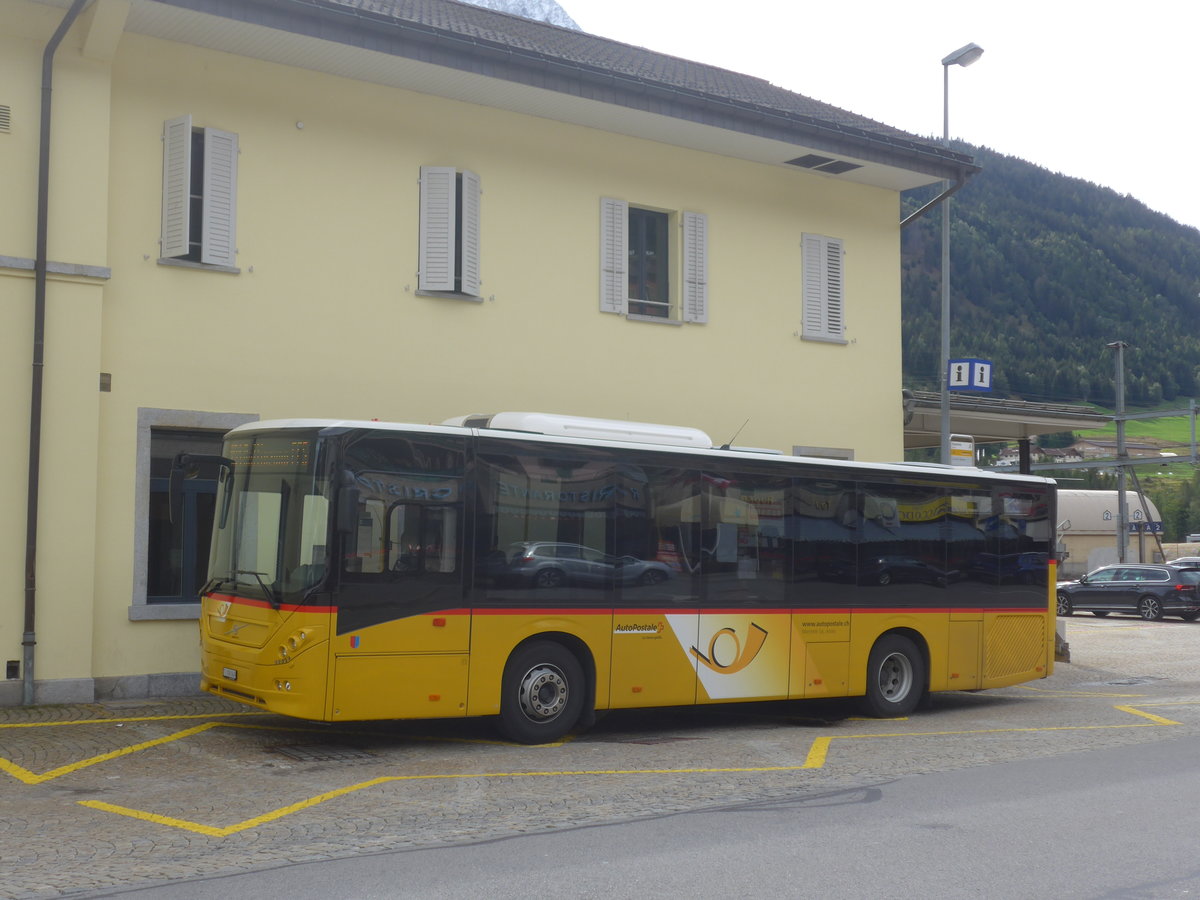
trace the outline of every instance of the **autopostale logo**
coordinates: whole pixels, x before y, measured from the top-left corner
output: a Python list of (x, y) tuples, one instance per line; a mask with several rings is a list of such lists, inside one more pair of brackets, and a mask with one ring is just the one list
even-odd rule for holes
[(760, 652), (768, 636), (768, 632), (756, 623), (750, 622), (744, 644), (734, 627), (725, 627), (718, 630), (711, 637), (706, 654), (696, 646), (690, 647), (690, 652), (702, 665), (719, 674), (733, 674), (741, 671), (751, 664)]

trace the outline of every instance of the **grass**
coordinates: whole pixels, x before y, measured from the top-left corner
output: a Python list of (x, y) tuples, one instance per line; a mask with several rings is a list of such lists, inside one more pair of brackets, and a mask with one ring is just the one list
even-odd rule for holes
[[(1192, 425), (1190, 416), (1182, 415), (1126, 421), (1126, 441), (1136, 442), (1141, 438), (1151, 441), (1164, 442), (1184, 448), (1190, 448), (1192, 437)], [(1116, 422), (1103, 428), (1076, 432), (1079, 438), (1101, 438), (1110, 439), (1116, 437)], [(1102, 413), (1111, 414), (1110, 410), (1100, 409)], [(1181, 408), (1177, 404), (1171, 411)]]

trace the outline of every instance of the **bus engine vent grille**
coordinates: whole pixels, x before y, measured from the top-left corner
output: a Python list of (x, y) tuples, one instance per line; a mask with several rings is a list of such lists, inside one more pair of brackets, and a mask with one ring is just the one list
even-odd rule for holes
[(1043, 633), (1045, 621), (1043, 616), (1014, 614), (997, 616), (988, 633), (988, 645), (986, 655), (986, 678), (1002, 678), (1031, 671), (1044, 662), (1045, 657), (1044, 636), (1042, 641), (1038, 641), (1038, 635)]

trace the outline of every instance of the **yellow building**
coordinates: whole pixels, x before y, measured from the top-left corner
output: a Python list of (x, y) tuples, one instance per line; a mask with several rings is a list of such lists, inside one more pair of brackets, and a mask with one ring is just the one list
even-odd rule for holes
[(0, 226), (3, 410), (16, 432), (4, 456), (10, 473), (0, 514), (0, 658), (6, 665), (0, 703), (75, 701), (195, 690), (197, 611), (213, 486), (195, 482), (181, 523), (166, 522), (164, 473), (177, 449), (214, 447), (224, 429), (254, 419), (299, 416), (438, 422), (458, 414), (520, 409), (694, 426), (737, 444), (878, 460), (902, 458), (899, 191), (965, 178), (977, 169), (961, 154), (753, 78), (447, 0), (242, 0), (8, 0), (0, 5), (0, 168), (6, 179)]

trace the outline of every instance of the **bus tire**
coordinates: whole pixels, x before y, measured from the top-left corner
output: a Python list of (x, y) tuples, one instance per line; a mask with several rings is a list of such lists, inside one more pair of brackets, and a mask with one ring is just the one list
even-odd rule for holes
[(867, 667), (867, 691), (861, 702), (861, 708), (866, 715), (878, 718), (893, 718), (907, 716), (916, 709), (925, 691), (925, 664), (923, 656), (911, 639), (897, 634), (888, 634), (880, 638), (871, 650)]
[(541, 640), (521, 646), (509, 659), (504, 671), (500, 709), (500, 729), (505, 736), (516, 743), (539, 744), (552, 742), (566, 735), (579, 721), (585, 705), (586, 685), (583, 669), (576, 657), (562, 645), (552, 641)]

